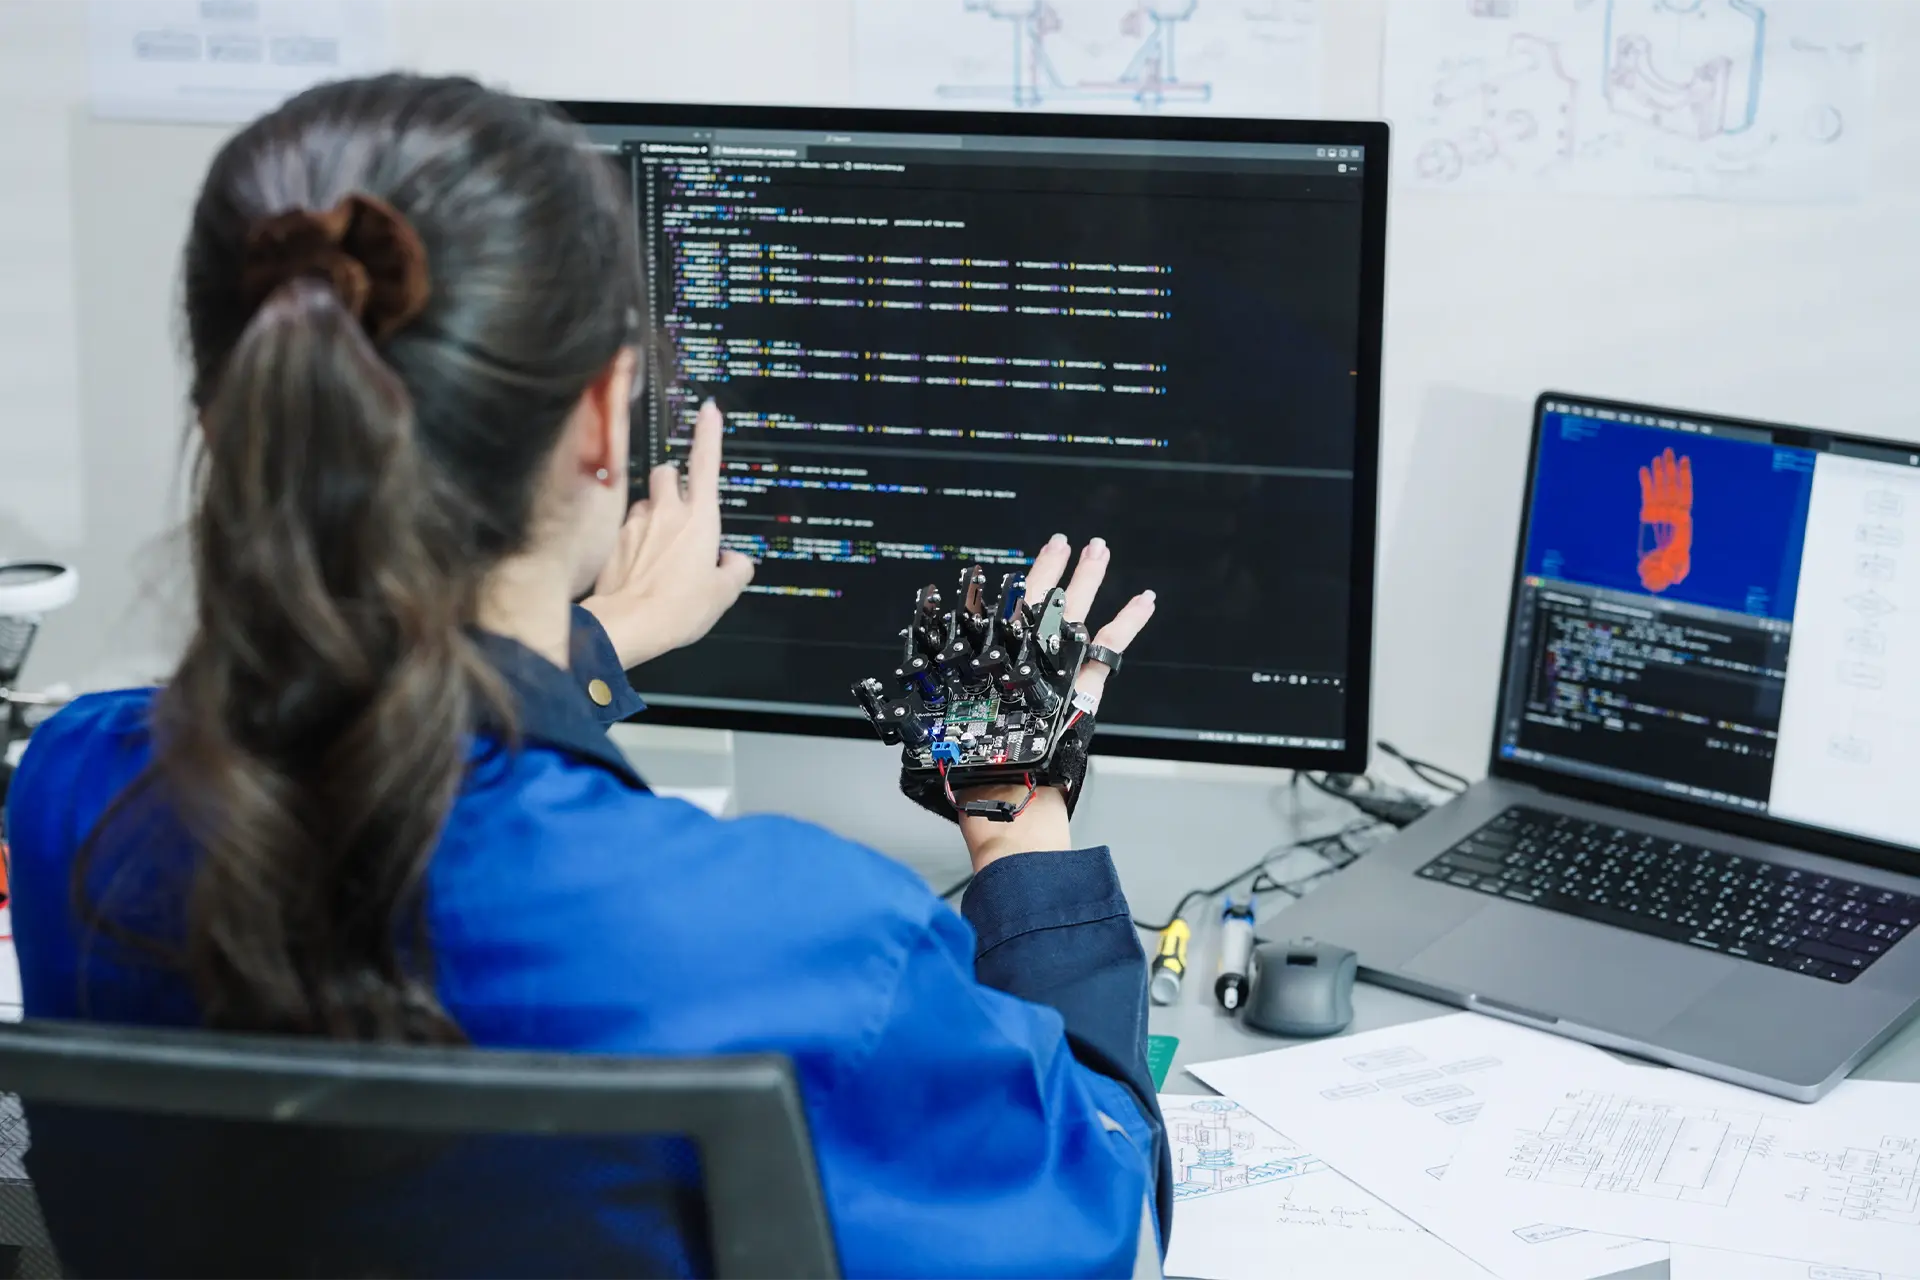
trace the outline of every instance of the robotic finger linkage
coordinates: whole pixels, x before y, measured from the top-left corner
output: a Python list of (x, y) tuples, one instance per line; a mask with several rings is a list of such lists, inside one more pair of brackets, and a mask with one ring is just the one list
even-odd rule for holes
[[(1041, 786), (1060, 787), (1071, 812), (1084, 781), (1098, 700), (1075, 690), (1075, 681), (1087, 660), (1100, 661), (1117, 671), (1120, 656), (1090, 643), (1085, 624), (1064, 618), (1065, 590), (1056, 586), (1039, 601), (1027, 599), (1023, 573), (1004, 574), (996, 599), (987, 599), (985, 570), (975, 565), (962, 572), (956, 605), (950, 610), (932, 584), (919, 591), (910, 624), (902, 631), (903, 657), (887, 682), (871, 677), (854, 684), (852, 692), (885, 744), (901, 744), (901, 789), (923, 807), (955, 821), (961, 813), (1010, 823)], [(1006, 784), (1026, 787), (1025, 800), (957, 799), (956, 792)]]

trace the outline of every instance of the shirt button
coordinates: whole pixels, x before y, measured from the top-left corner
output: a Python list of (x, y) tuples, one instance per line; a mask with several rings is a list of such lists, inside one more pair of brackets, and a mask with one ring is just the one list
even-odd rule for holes
[(595, 704), (602, 707), (609, 706), (613, 699), (612, 691), (609, 686), (603, 679), (595, 678), (589, 681), (586, 687), (588, 695)]

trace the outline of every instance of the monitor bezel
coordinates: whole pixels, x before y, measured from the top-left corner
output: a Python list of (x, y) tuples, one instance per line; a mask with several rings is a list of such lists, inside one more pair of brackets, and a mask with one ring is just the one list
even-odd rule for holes
[[(1222, 117), (1074, 114), (813, 107), (561, 101), (552, 104), (582, 125), (698, 127), (771, 130), (975, 134), (1348, 146), (1363, 147), (1360, 311), (1351, 576), (1343, 747), (1335, 750), (1146, 737), (1103, 728), (1093, 750), (1103, 754), (1295, 769), (1359, 772), (1366, 768), (1369, 748), (1379, 486), (1379, 444), (1390, 129), (1386, 122), (1283, 120)], [(824, 737), (871, 738), (872, 730), (864, 719), (794, 713), (652, 704), (643, 717), (648, 723)], [(644, 696), (644, 668), (628, 674)]]
[(1913, 445), (1891, 440), (1667, 406), (1658, 406), (1548, 389), (1536, 398), (1505, 633), (1488, 770), (1489, 776), (1530, 785), (1547, 792), (1644, 813), (1648, 815), (1887, 870), (1914, 873), (1920, 849), (1759, 814), (1747, 813), (1701, 801), (1584, 777), (1501, 756), (1501, 736), (1517, 643), (1515, 634), (1525, 574), (1527, 541), (1547, 406), (1556, 402), (1616, 412), (1674, 418), (1772, 433), (1776, 446), (1821, 449), (1835, 443), (1913, 451)]

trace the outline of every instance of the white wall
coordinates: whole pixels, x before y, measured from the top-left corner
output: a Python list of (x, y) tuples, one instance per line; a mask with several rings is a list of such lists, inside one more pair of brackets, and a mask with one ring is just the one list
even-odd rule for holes
[[(1530, 404), (1546, 386), (1920, 440), (1920, 320), (1920, 0), (1885, 0), (1880, 30), (1871, 196), (1860, 204), (1760, 207), (1687, 201), (1395, 193), (1390, 248), (1376, 729), (1404, 748), (1477, 773), (1485, 757)], [(92, 121), (85, 112), (85, 7), (75, 0), (0, 0), (0, 554), (56, 552), (81, 565), (83, 601), (51, 621), (28, 677), (96, 682), (163, 669), (184, 598), (158, 539), (175, 511), (183, 394), (174, 328), (175, 261), (194, 187), (223, 130)], [(468, 71), (541, 95), (750, 101), (844, 98), (851, 80), (850, 0), (542, 0), (399, 0), (394, 33), (400, 59), (427, 70)], [(1328, 114), (1377, 115), (1383, 0), (1325, 0)]]

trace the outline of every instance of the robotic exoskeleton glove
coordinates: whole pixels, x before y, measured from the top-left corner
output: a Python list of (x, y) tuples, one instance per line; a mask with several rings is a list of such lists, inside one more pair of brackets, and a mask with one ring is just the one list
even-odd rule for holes
[[(958, 602), (950, 610), (932, 584), (919, 591), (910, 623), (902, 632), (902, 660), (887, 680), (869, 678), (854, 684), (852, 692), (884, 743), (902, 744), (900, 785), (903, 793), (934, 813), (955, 821), (962, 814), (1012, 822), (1040, 787), (1059, 787), (1071, 813), (1084, 787), (1098, 701), (1074, 688), (1083, 664), (1095, 660), (1117, 673), (1122, 656), (1090, 642), (1085, 624), (1064, 619), (1065, 589), (1056, 586), (1039, 601), (1026, 599), (1024, 574), (1006, 573), (993, 600), (987, 598), (985, 570), (976, 565), (962, 572)], [(958, 797), (959, 791), (1023, 785), (1027, 798), (1019, 801)]]

